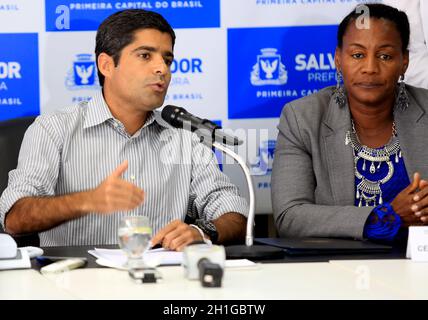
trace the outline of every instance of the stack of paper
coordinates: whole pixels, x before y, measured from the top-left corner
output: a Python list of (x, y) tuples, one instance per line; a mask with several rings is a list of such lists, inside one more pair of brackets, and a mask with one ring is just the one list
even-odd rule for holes
[[(127, 271), (126, 265), (127, 257), (124, 251), (120, 249), (106, 249), (97, 248), (87, 251), (92, 255), (97, 258), (96, 262), (100, 265)], [(159, 249), (154, 249), (146, 251), (143, 257), (147, 265), (151, 267), (171, 265), (181, 265), (183, 261), (183, 252), (171, 251), (161, 248)], [(226, 268), (245, 268), (258, 266), (257, 264), (246, 259), (239, 260), (228, 260), (224, 263)]]
[[(146, 264), (151, 267), (155, 267), (161, 265), (181, 265), (183, 258), (183, 253), (175, 251), (168, 251), (162, 248), (156, 249), (149, 250), (144, 253), (143, 258)], [(125, 265), (127, 261), (127, 257), (124, 251), (120, 249), (105, 249), (95, 248), (95, 250), (89, 250), (88, 252), (99, 260), (95, 261), (101, 265), (114, 268), (126, 270)]]

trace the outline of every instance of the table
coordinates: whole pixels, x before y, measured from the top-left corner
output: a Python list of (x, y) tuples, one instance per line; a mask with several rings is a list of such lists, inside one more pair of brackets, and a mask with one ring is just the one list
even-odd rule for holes
[[(183, 268), (179, 266), (158, 267), (163, 279), (156, 284), (139, 284), (134, 282), (125, 271), (98, 267), (86, 251), (94, 247), (71, 247), (67, 248), (46, 248), (46, 255), (87, 256), (89, 261), (87, 268), (73, 270), (62, 274), (44, 276), (39, 273), (34, 262), (31, 270), (17, 270), (0, 272), (0, 299), (124, 299), (201, 300), (246, 300), (335, 299), (428, 299), (428, 278), (426, 271), (427, 264), (417, 263), (396, 257), (402, 257), (403, 253), (396, 253), (379, 255), (347, 256), (328, 257), (287, 257), (274, 263), (261, 263), (251, 269), (226, 269), (222, 288), (203, 288), (197, 280), (192, 281), (185, 278)], [(308, 259), (314, 262), (307, 263)]]
[(383, 260), (345, 261), (335, 260), (330, 262), (331, 265), (351, 272), (358, 269), (362, 272), (367, 271), (370, 277), (383, 286), (392, 289), (406, 298), (413, 299), (428, 299), (428, 263), (418, 262), (403, 259), (401, 260)]

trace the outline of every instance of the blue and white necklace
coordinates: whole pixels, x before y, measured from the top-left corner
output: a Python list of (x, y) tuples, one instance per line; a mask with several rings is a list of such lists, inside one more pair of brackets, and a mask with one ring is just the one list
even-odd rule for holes
[[(394, 173), (394, 166), (390, 156), (395, 156), (395, 163), (397, 163), (402, 156), (395, 123), (394, 120), (392, 127), (392, 139), (384, 147), (374, 149), (361, 144), (358, 138), (353, 121), (351, 118), (352, 130), (347, 131), (345, 139), (345, 144), (348, 145), (350, 144), (353, 150), (354, 156), (354, 163), (355, 177), (362, 182), (357, 184), (356, 197), (359, 201), (359, 208), (364, 204), (367, 206), (375, 206), (383, 203), (381, 186), (390, 180)], [(362, 167), (362, 171), (366, 171), (366, 161), (370, 163), (369, 170), (370, 174), (375, 174), (381, 167), (384, 162), (388, 166), (387, 174), (381, 179), (374, 181), (368, 179), (358, 170), (357, 163), (361, 158), (363, 162)], [(378, 194), (379, 196), (378, 204), (376, 200)]]

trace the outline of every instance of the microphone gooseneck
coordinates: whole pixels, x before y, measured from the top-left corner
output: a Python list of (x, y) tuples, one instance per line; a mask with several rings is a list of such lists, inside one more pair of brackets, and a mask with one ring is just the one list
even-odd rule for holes
[[(222, 131), (220, 126), (211, 121), (197, 117), (189, 113), (185, 109), (175, 106), (169, 105), (164, 107), (162, 114), (162, 118), (173, 127), (191, 131), (196, 133), (201, 139), (201, 141), (223, 152), (235, 160), (242, 169), (245, 176), (248, 188), (250, 200), (249, 212), (247, 222), (245, 245), (234, 245), (226, 247), (226, 256), (229, 258), (269, 259), (282, 258), (283, 252), (281, 249), (264, 245), (254, 245), (254, 237), (253, 232), (255, 216), (255, 194), (251, 174), (245, 162), (240, 156), (224, 145), (239, 145), (243, 143), (238, 138), (228, 135)], [(206, 141), (207, 135), (208, 131), (208, 139), (212, 139), (209, 143)]]

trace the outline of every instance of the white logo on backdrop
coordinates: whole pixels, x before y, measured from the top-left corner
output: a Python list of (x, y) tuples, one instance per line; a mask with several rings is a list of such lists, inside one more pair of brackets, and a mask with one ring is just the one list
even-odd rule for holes
[(73, 63), (72, 68), (68, 71), (65, 82), (66, 87), (70, 90), (89, 89), (99, 89), (98, 78), (96, 71), (96, 66), (91, 54), (77, 54), (76, 59)]
[(250, 161), (250, 166), (251, 166), (250, 170), (252, 175), (264, 175), (271, 174), (275, 149), (276, 147), (276, 140), (265, 140), (260, 144), (257, 157), (256, 157)]
[(257, 63), (253, 67), (251, 74), (251, 83), (256, 86), (271, 85), (282, 85), (287, 83), (288, 79), (288, 73), (284, 65), (281, 61), (282, 59), (281, 55), (277, 54), (278, 49), (272, 48), (265, 48), (261, 50), (262, 54), (257, 56)]
[(78, 66), (80, 65), (75, 65), (77, 75), (80, 77), (82, 85), (86, 85), (90, 83), (89, 82), (88, 78), (91, 77), (94, 70), (94, 65), (89, 65), (91, 66), (85, 67), (84, 65)]

